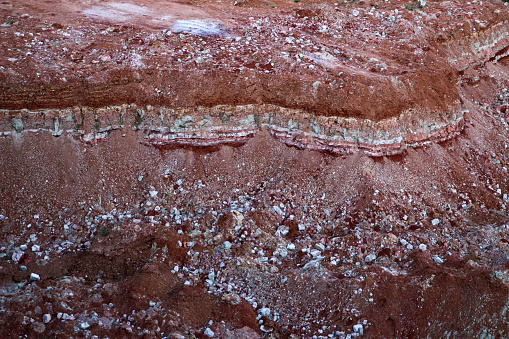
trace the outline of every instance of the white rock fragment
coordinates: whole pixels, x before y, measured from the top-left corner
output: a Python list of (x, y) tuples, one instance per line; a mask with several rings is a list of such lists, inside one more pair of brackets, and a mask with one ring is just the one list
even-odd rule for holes
[(320, 256), (321, 252), (322, 251), (317, 250), (313, 249), (315, 250), (311, 250), (309, 253), (315, 258), (319, 256)]
[(269, 317), (271, 312), (270, 308), (264, 307), (263, 307), (259, 309), (258, 312), (261, 316)]
[(325, 245), (324, 245), (321, 243), (317, 243), (315, 246), (316, 249), (320, 251), (324, 251), (325, 249)]
[(282, 216), (284, 216), (284, 213), (279, 206), (275, 205), (274, 207), (273, 205), (273, 210), (278, 214)]
[(320, 268), (321, 264), (319, 259), (314, 259), (316, 260), (312, 260), (305, 264), (302, 269), (304, 271), (306, 271), (313, 268), (318, 269)]
[(150, 191), (149, 190), (150, 197), (153, 198), (157, 197), (158, 191), (154, 190)]
[(228, 250), (228, 248), (229, 250), (232, 246), (231, 242), (227, 241), (226, 241), (223, 243), (223, 247)]
[(431, 222), (433, 226), (435, 226), (439, 225), (440, 221), (440, 220), (435, 218), (435, 220), (434, 218)]
[(90, 324), (88, 322), (84, 322), (80, 324), (80, 326), (82, 329), (86, 329), (90, 327)]
[(418, 246), (420, 250), (425, 251), (427, 250), (427, 245), (423, 244), (421, 244)]
[(295, 245), (293, 243), (289, 243), (287, 246), (287, 249), (292, 251), (296, 249)]
[(15, 262), (19, 262), (21, 259), (24, 253), (22, 252), (14, 252), (12, 256), (12, 260)]
[(372, 254), (370, 254), (366, 256), (364, 260), (366, 263), (370, 263), (374, 261), (375, 259), (376, 261), (376, 255)]
[(40, 276), (39, 275), (35, 273), (31, 273), (30, 276), (30, 280), (35, 281), (36, 281), (40, 280)]
[(363, 325), (361, 324), (357, 324), (353, 326), (353, 328), (354, 332), (360, 335), (363, 335)]
[(52, 317), (51, 318), (51, 314), (44, 314), (43, 317), (43, 323), (46, 324), (50, 322)]
[(273, 328), (269, 326), (263, 325), (261, 325), (260, 328), (261, 331), (265, 333), (269, 333), (273, 331)]
[(209, 336), (207, 337), (213, 338), (215, 334), (210, 328), (206, 328), (204, 332), (204, 335)]
[(438, 264), (443, 264), (444, 262), (444, 260), (437, 255), (434, 255), (433, 258), (434, 262)]
[(281, 226), (277, 229), (276, 234), (276, 236), (286, 236), (289, 232), (289, 228), (285, 226)]
[(40, 246), (38, 245), (33, 245), (31, 248), (32, 252), (36, 252), (40, 251)]

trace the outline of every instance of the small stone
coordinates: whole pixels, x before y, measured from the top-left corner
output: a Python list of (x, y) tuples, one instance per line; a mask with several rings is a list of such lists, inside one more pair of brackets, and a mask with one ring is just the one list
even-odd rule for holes
[(90, 324), (88, 322), (84, 322), (80, 324), (80, 326), (82, 329), (86, 329), (90, 327)]
[(264, 325), (261, 325), (260, 328), (261, 331), (265, 333), (269, 333), (273, 331), (274, 330), (273, 327), (268, 326)]
[(19, 246), (20, 250), (25, 251), (27, 249), (27, 245), (25, 244)]
[(46, 329), (44, 324), (39, 322), (35, 322), (31, 325), (33, 329), (36, 333), (43, 333), (45, 330)]
[(261, 316), (269, 317), (271, 312), (270, 308), (264, 307), (263, 307), (259, 309), (258, 312)]
[(38, 245), (33, 245), (31, 248), (31, 249), (33, 252), (37, 252), (40, 251), (40, 246)]
[(431, 222), (433, 226), (435, 226), (439, 225), (440, 221), (440, 220), (435, 218), (435, 220), (434, 218)]
[(30, 276), (30, 280), (35, 281), (36, 281), (40, 280), (40, 276), (39, 275), (35, 273), (31, 273)]
[(374, 261), (376, 259), (376, 255), (372, 254), (370, 254), (366, 256), (364, 260), (366, 263), (370, 263)]
[(44, 314), (43, 317), (43, 323), (46, 324), (50, 322), (52, 317), (50, 314)]
[(361, 324), (357, 324), (353, 326), (353, 328), (354, 332), (360, 334), (358, 335), (363, 335), (363, 325)]
[(226, 293), (220, 298), (224, 301), (230, 302), (231, 304), (236, 305), (240, 304), (242, 300), (240, 296), (237, 294), (233, 292), (229, 293)]
[(19, 262), (23, 256), (25, 254), (22, 252), (14, 252), (12, 256), (12, 260), (15, 262)]
[(317, 243), (315, 246), (316, 249), (320, 251), (324, 251), (325, 249), (325, 245), (324, 245), (321, 243)]
[(425, 251), (427, 250), (427, 246), (424, 244), (420, 244), (419, 247), (420, 250)]
[(11, 120), (12, 126), (16, 132), (20, 133), (22, 132), (24, 128), (23, 124), (21, 120), (16, 118), (14, 118)]
[(315, 258), (319, 256), (320, 256), (321, 252), (322, 251), (316, 250), (311, 250), (309, 253)]
[(433, 258), (434, 262), (438, 264), (443, 264), (444, 262), (444, 260), (437, 255), (434, 255)]
[(20, 265), (19, 268), (20, 271), (26, 271), (27, 269), (27, 267), (23, 265)]
[(284, 213), (279, 206), (275, 205), (276, 206), (273, 206), (274, 211), (278, 214), (282, 216), (284, 216)]
[(204, 332), (204, 335), (209, 336), (207, 337), (213, 338), (215, 334), (210, 328), (206, 328)]
[(232, 246), (231, 242), (227, 241), (226, 240), (223, 244), (223, 247), (228, 250), (232, 247)]

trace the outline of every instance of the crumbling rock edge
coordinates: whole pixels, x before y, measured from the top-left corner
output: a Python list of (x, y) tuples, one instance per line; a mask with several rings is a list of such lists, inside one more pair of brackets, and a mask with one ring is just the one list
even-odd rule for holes
[(140, 107), (134, 104), (101, 108), (77, 107), (66, 109), (16, 110), (2, 110), (3, 125), (0, 124), (0, 136), (18, 136), (28, 132), (49, 132), (58, 137), (64, 134), (72, 136), (86, 143), (94, 143), (107, 138), (111, 131), (130, 128), (143, 133), (140, 142), (148, 145), (161, 146), (212, 146), (235, 143), (242, 143), (255, 136), (259, 131), (266, 129), (276, 139), (290, 146), (339, 154), (364, 153), (370, 156), (380, 156), (400, 154), (408, 147), (417, 148), (430, 143), (448, 140), (460, 134), (464, 127), (464, 116), (467, 110), (461, 108), (458, 102), (457, 108), (444, 113), (436, 112), (419, 112), (415, 110), (407, 110), (399, 116), (375, 122), (368, 119), (317, 116), (301, 110), (284, 108), (272, 105), (256, 105), (201, 107), (190, 109), (174, 109), (150, 106)]

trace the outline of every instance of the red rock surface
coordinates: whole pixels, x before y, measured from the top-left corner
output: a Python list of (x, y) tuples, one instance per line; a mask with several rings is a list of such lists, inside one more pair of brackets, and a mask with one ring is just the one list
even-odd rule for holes
[(0, 337), (175, 338), (335, 338), (508, 337), (508, 200), (509, 8), (504, 1), (282, 1), (266, 2), (256, 1), (52, 1), (3, 1), (0, 6), (0, 182), (0, 301)]

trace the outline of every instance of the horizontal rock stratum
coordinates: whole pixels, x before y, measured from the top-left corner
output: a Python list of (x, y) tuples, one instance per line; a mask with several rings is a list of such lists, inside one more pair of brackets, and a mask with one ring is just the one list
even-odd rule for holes
[(360, 151), (372, 156), (379, 156), (400, 154), (408, 147), (416, 148), (435, 142), (446, 141), (460, 134), (464, 126), (464, 111), (460, 110), (446, 114), (420, 113), (410, 109), (399, 116), (374, 122), (368, 119), (317, 116), (313, 114), (294, 109), (287, 109), (271, 105), (217, 106), (211, 108), (201, 107), (177, 110), (164, 107), (149, 106), (140, 108), (136, 104), (94, 109), (86, 107), (76, 107), (71, 109), (21, 110), (4, 110), (0, 127), (0, 138), (14, 135), (21, 137), (23, 133), (36, 132), (49, 132), (58, 137), (65, 135), (76, 137), (87, 143), (94, 143), (105, 139), (110, 132), (126, 128), (139, 131), (140, 142), (157, 146), (212, 146), (244, 143), (265, 127), (277, 139), (290, 146), (339, 154), (354, 153)]

